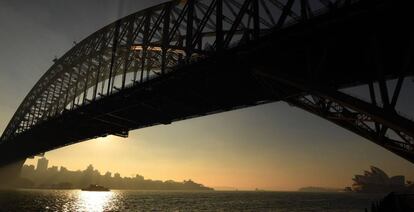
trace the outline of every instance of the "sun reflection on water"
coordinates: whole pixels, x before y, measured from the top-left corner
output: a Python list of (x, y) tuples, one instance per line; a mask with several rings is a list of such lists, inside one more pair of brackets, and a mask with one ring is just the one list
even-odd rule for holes
[(78, 195), (78, 199), (76, 203), (76, 208), (77, 206), (78, 211), (92, 211), (96, 212), (101, 211), (108, 211), (109, 207), (110, 209), (113, 204), (113, 201), (115, 197), (115, 196), (114, 192), (83, 191), (79, 191)]

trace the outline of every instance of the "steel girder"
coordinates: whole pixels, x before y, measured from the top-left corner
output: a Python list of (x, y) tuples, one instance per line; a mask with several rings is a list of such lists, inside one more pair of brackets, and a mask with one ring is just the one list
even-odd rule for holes
[[(169, 73), (218, 55), (222, 52), (257, 41), (266, 36), (281, 31), (286, 27), (311, 21), (319, 16), (363, 1), (340, 0), (336, 1), (322, 0), (317, 1), (299, 0), (189, 0), (185, 1), (172, 1), (132, 14), (101, 29), (77, 44), (63, 56), (55, 61), (54, 65), (43, 75), (21, 104), (0, 139), (0, 144), (12, 141), (20, 135), (49, 120), (61, 116), (66, 112), (74, 110), (113, 95), (127, 88), (136, 87)], [(374, 63), (378, 65), (378, 76), (367, 82), (371, 101), (365, 101), (339, 90), (339, 86), (313, 84), (313, 79), (302, 79), (259, 73), (258, 76), (281, 86), (295, 94), (284, 97), (284, 101), (317, 115), (372, 141), (409, 160), (414, 163), (414, 125), (412, 121), (397, 113), (395, 108), (405, 76), (412, 75), (412, 71), (408, 71), (412, 57), (412, 46), (409, 46), (403, 71), (391, 78), (398, 79), (393, 94), (389, 95), (386, 79), (390, 77), (384, 73), (379, 57), (373, 57)], [(323, 59), (327, 53), (321, 54), (319, 66), (323, 66)], [(314, 69), (308, 76), (319, 78)], [(380, 51), (374, 48), (372, 52), (374, 56)], [(374, 89), (374, 83), (378, 84), (378, 89)]]
[(413, 121), (405, 118), (399, 114), (393, 111), (367, 104), (367, 103), (356, 98), (337, 91), (333, 95), (332, 92), (319, 92), (316, 94), (311, 94), (286, 100), (289, 103), (332, 122), (361, 136), (381, 146), (414, 163), (414, 159), (413, 154), (414, 150)]
[[(385, 92), (378, 89), (374, 89), (373, 83), (368, 86), (371, 99), (368, 101), (354, 96), (345, 92), (336, 90), (332, 88), (310, 83), (304, 83), (291, 78), (287, 78), (282, 76), (270, 76), (264, 73), (260, 72), (256, 74), (265, 80), (269, 80), (276, 83), (278, 87), (283, 87), (283, 90), (296, 90), (296, 95), (286, 97), (284, 101), (291, 105), (302, 109), (329, 121), (373, 142), (381, 146), (413, 163), (414, 163), (414, 121), (395, 111), (395, 105), (397, 101), (402, 81), (398, 81), (395, 89), (390, 96), (388, 91), (382, 94), (384, 99), (377, 100), (378, 93)], [(390, 97), (396, 102), (392, 103), (390, 101), (386, 102), (386, 96)]]
[[(378, 26), (373, 28), (365, 35), (355, 35), (360, 37), (360, 43), (351, 43), (356, 41), (349, 37), (352, 42), (344, 44), (338, 44), (337, 40), (327, 41), (322, 38), (303, 44), (303, 52), (298, 52), (297, 61), (299, 65), (292, 69), (288, 66), (275, 68), (267, 64), (255, 67), (255, 75), (263, 80), (269, 88), (275, 90), (275, 93), (292, 93), (296, 95), (286, 96), (283, 100), (291, 105), (316, 115), (371, 141), (402, 157), (414, 164), (414, 119), (413, 119), (397, 110), (403, 106), (399, 101), (403, 88), (412, 89), (410, 77), (414, 76), (414, 33), (409, 29), (398, 26), (387, 29)], [(338, 49), (348, 53), (352, 52), (356, 55), (358, 62), (354, 63), (351, 54), (348, 59), (337, 60), (338, 56)], [(358, 45), (359, 54), (346, 48), (338, 48), (337, 45), (348, 45), (352, 48)], [(347, 76), (352, 75), (350, 83), (337, 83)], [(412, 98), (412, 90), (405, 90), (405, 94)], [(413, 99), (405, 99), (406, 103), (411, 104)], [(341, 70), (346, 75), (341, 75), (337, 70)], [(390, 34), (383, 33), (389, 30), (394, 33)], [(344, 61), (354, 65), (347, 66)], [(386, 19), (387, 17), (375, 18), (378, 19)], [(293, 69), (300, 70), (297, 74)]]
[(65, 111), (73, 109), (109, 95), (128, 86), (134, 86), (176, 69), (180, 66), (197, 61), (222, 50), (237, 46), (250, 40), (254, 40), (270, 32), (291, 24), (306, 20), (316, 11), (331, 10), (342, 6), (351, 1), (317, 1), (291, 0), (286, 1), (278, 0), (189, 0), (187, 1), (173, 1), (158, 5), (130, 15), (115, 22), (99, 30), (77, 44), (63, 56), (56, 60), (52, 66), (41, 78), (31, 90), (17, 110), (1, 137), (0, 142), (5, 142), (38, 124), (61, 114)]

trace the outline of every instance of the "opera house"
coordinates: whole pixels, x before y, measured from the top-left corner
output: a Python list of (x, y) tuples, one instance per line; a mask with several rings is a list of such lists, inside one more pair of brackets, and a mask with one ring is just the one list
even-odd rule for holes
[(354, 182), (352, 186), (352, 190), (356, 192), (373, 193), (391, 192), (396, 191), (402, 191), (408, 188), (405, 184), (405, 176), (394, 176), (390, 178), (384, 171), (376, 167), (372, 166), (370, 171), (365, 171), (363, 175), (356, 175), (353, 179)]

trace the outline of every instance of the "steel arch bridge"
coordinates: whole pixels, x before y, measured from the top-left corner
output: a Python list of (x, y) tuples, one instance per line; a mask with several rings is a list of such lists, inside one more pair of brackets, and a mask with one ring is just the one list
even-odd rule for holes
[[(77, 44), (54, 63), (35, 85), (18, 108), (0, 139), (0, 162), (4, 164), (23, 159), (63, 146), (106, 135), (128, 136), (130, 130), (161, 124), (168, 124), (174, 121), (276, 101), (284, 101), (334, 123), (363, 137), (414, 163), (414, 122), (396, 111), (396, 107), (402, 87), (408, 83), (407, 77), (413, 75), (412, 59), (414, 36), (411, 29), (413, 19), (408, 5), (386, 0), (188, 0), (167, 2), (127, 16), (99, 30)], [(368, 94), (368, 99), (356, 97), (347, 93), (345, 89), (356, 86)]]

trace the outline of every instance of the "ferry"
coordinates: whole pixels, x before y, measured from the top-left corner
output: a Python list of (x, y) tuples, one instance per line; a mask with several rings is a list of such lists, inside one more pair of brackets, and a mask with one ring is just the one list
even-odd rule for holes
[(89, 187), (81, 189), (83, 191), (109, 191), (111, 190), (107, 188), (99, 185), (94, 184), (90, 184), (92, 185), (89, 185)]

